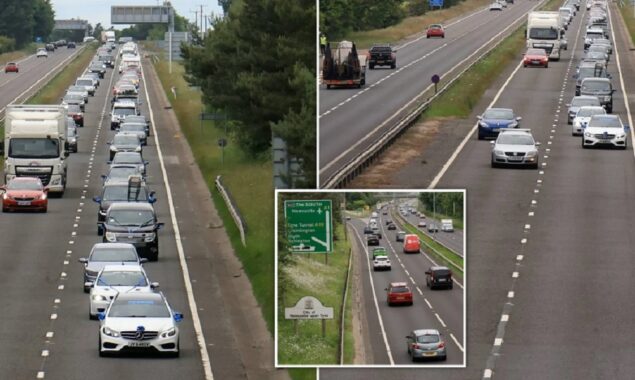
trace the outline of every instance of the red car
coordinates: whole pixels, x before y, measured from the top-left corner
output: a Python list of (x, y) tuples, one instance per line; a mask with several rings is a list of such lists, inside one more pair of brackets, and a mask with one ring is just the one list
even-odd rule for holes
[(5, 212), (20, 210), (33, 210), (43, 212), (47, 212), (48, 200), (48, 188), (43, 186), (39, 178), (31, 177), (16, 177), (9, 181), (7, 185), (0, 187), (0, 193), (2, 193), (2, 211)]
[(84, 126), (84, 115), (79, 106), (75, 104), (69, 104), (68, 107), (68, 112), (67, 110), (68, 117), (71, 117), (77, 126), (82, 127)]
[(420, 242), (419, 237), (415, 234), (408, 234), (404, 236), (403, 248), (403, 252), (406, 253), (419, 253), (420, 251)]
[(19, 71), (18, 65), (17, 64), (13, 62), (10, 62), (6, 64), (5, 69), (5, 73), (12, 72), (18, 73)]
[(412, 292), (408, 286), (406, 282), (393, 282), (395, 283), (390, 283), (387, 289), (387, 302), (389, 306), (400, 304), (413, 305), (413, 296)]
[(429, 26), (427, 30), (426, 35), (427, 38), (436, 37), (444, 38), (445, 34), (443, 26), (440, 24), (433, 24)]
[(524, 67), (533, 66), (538, 66), (548, 68), (548, 64), (549, 60), (546, 51), (543, 49), (538, 49), (530, 48), (524, 55), (523, 63)]

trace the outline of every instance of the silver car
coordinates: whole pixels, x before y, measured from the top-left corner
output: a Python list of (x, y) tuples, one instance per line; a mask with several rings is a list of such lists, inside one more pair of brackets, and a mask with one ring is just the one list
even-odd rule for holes
[(138, 166), (140, 172), (145, 176), (146, 174), (146, 166), (150, 163), (144, 160), (140, 152), (118, 152), (113, 158), (112, 160), (108, 162), (111, 166), (115, 165), (126, 164), (130, 164)]
[[(147, 262), (147, 259), (143, 258), (140, 259), (133, 244), (126, 243), (98, 243), (93, 246), (88, 257), (82, 257), (77, 260), (84, 265), (84, 271), (83, 276), (84, 284), (88, 282), (94, 282), (98, 274), (104, 266), (110, 264), (137, 265)], [(84, 286), (84, 293), (89, 293), (90, 287)]]
[(535, 141), (529, 129), (516, 129), (514, 130), (502, 130), (495, 142), (491, 142), (493, 146), (491, 156), (491, 165), (493, 168), (503, 166), (528, 166), (537, 170), (539, 161), (538, 150), (539, 143)]
[(575, 116), (573, 120), (572, 131), (572, 136), (577, 136), (582, 135), (584, 129), (587, 125), (593, 115), (602, 115), (606, 114), (606, 110), (600, 106), (582, 106), (578, 111)]
[(600, 99), (596, 96), (590, 96), (586, 95), (584, 96), (576, 96), (572, 98), (571, 103), (567, 104), (568, 110), (568, 124), (572, 124), (573, 119), (581, 107), (586, 106), (601, 106)]
[(117, 152), (137, 152), (142, 153), (142, 148), (141, 141), (136, 133), (135, 134), (125, 133), (117, 133), (114, 137), (112, 141), (107, 144), (110, 145), (110, 159), (112, 160)]
[(407, 351), (413, 362), (422, 359), (430, 359), (447, 360), (446, 344), (441, 333), (435, 329), (418, 329), (410, 332), (408, 336), (406, 336), (407, 344)]

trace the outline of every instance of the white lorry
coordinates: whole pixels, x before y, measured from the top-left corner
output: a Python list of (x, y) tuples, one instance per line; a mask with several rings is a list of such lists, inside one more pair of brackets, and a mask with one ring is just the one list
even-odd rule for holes
[(441, 219), (441, 230), (445, 232), (452, 232), (454, 231), (452, 219)]
[(527, 36), (527, 48), (533, 48), (544, 49), (551, 60), (560, 60), (560, 49), (567, 49), (566, 41), (561, 38), (564, 33), (564, 28), (563, 21), (559, 12), (543, 11), (537, 11), (528, 13)]
[(4, 162), (5, 184), (16, 176), (20, 177), (25, 176), (40, 178), (43, 184), (48, 187), (50, 193), (57, 193), (61, 196), (65, 192), (67, 171), (66, 159), (69, 154), (67, 148), (67, 109), (60, 105), (7, 105), (6, 110), (4, 145)]

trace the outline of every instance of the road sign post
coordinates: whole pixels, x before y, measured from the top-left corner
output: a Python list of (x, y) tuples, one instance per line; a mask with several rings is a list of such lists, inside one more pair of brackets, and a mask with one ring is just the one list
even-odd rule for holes
[(304, 296), (293, 307), (285, 308), (285, 319), (289, 320), (294, 320), (294, 329), (297, 336), (297, 320), (301, 319), (304, 320), (321, 320), (322, 326), (322, 337), (324, 338), (326, 334), (326, 325), (325, 323), (326, 319), (333, 319), (334, 314), (333, 312), (333, 308), (324, 306), (317, 298), (310, 296)]
[(290, 252), (295, 253), (331, 253), (333, 249), (332, 214), (332, 200), (287, 200), (284, 204), (285, 219), (286, 225), (286, 234)]

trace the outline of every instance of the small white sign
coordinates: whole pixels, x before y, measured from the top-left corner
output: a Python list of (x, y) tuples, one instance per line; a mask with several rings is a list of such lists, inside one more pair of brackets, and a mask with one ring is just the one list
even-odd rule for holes
[(294, 307), (285, 308), (285, 319), (333, 319), (333, 308), (323, 306), (321, 302), (316, 298), (311, 296), (305, 296), (298, 301)]

